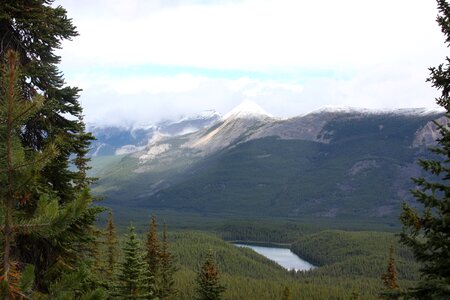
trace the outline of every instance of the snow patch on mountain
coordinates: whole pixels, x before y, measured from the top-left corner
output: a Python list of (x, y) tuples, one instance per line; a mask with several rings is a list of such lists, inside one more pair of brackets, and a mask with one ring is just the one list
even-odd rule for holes
[(256, 103), (248, 100), (246, 100), (237, 106), (225, 115), (225, 116), (221, 119), (226, 120), (230, 118), (258, 118), (265, 117), (274, 118), (273, 115), (272, 115), (268, 113)]
[(307, 114), (335, 113), (346, 114), (353, 114), (376, 115), (380, 114), (403, 115), (422, 116), (436, 114), (440, 114), (445, 112), (445, 110), (437, 108), (410, 108), (388, 109), (373, 109), (354, 107), (325, 106)]
[(183, 117), (179, 120), (175, 122), (177, 123), (185, 121), (199, 120), (203, 119), (204, 120), (211, 119), (215, 119), (215, 118), (219, 119), (223, 116), (220, 113), (214, 110), (206, 110), (191, 116), (187, 117)]

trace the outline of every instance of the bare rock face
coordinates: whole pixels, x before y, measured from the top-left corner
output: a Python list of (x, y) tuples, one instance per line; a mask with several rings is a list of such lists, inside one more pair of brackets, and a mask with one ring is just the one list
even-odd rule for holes
[(257, 132), (251, 136), (251, 139), (256, 139), (265, 137), (274, 136), (287, 140), (293, 139), (313, 141), (326, 143), (329, 141), (321, 137), (320, 134), (323, 128), (327, 123), (331, 117), (317, 114), (311, 114), (305, 116), (297, 117), (285, 120), (276, 121), (266, 127), (264, 131)]
[(336, 113), (327, 112), (313, 113), (303, 116), (283, 120), (274, 118), (271, 115), (263, 113), (263, 111), (254, 109), (251, 113), (247, 112), (237, 111), (233, 114), (227, 114), (221, 122), (208, 129), (201, 130), (189, 136), (189, 141), (183, 147), (191, 148), (201, 150), (203, 155), (207, 155), (219, 150), (248, 141), (268, 137), (275, 137), (286, 140), (304, 140), (325, 143), (329, 142), (327, 135), (323, 134), (323, 127), (330, 121), (337, 117)]
[(267, 127), (270, 127), (272, 123), (276, 120), (269, 114), (256, 104), (248, 101), (245, 101), (226, 115), (224, 117), (221, 121), (213, 126), (190, 135), (187, 142), (182, 147), (200, 150), (202, 155), (207, 155), (233, 145), (235, 145), (254, 139), (253, 136), (259, 132), (265, 132)]
[[(436, 140), (441, 137), (440, 136), (439, 130), (434, 122), (430, 121), (423, 127), (416, 132), (412, 147), (428, 147), (436, 144)], [(442, 116), (435, 121), (439, 123), (439, 124), (446, 125), (448, 125), (450, 121), (446, 116)]]
[(201, 150), (203, 155), (211, 154), (212, 153), (228, 147), (234, 145), (251, 140), (253, 135), (260, 130), (265, 132), (264, 128), (270, 125), (273, 119), (267, 116), (255, 117), (236, 117), (232, 116), (215, 125), (207, 130), (203, 130), (193, 134), (189, 137), (189, 141), (183, 145), (183, 147)]
[[(183, 136), (184, 143), (172, 146), (176, 148), (183, 148), (191, 151), (200, 157), (209, 155), (218, 151), (250, 141), (267, 137), (275, 137), (284, 140), (305, 140), (328, 144), (333, 136), (333, 131), (328, 131), (324, 129), (328, 123), (336, 119), (360, 119), (370, 115), (385, 114), (413, 115), (415, 114), (422, 115), (426, 113), (421, 110), (407, 110), (396, 112), (382, 112), (366, 110), (331, 109), (319, 110), (305, 115), (287, 119), (278, 119), (267, 113), (255, 103), (244, 102), (222, 118), (220, 121), (209, 127)], [(439, 134), (434, 124), (430, 122), (417, 132), (413, 147), (432, 145)], [(161, 144), (171, 144), (172, 137), (166, 137), (166, 141), (156, 140), (151, 141), (146, 148), (151, 153), (143, 158), (155, 158), (163, 152), (154, 150), (161, 150)], [(443, 116), (440, 122), (449, 122)], [(383, 131), (383, 124), (378, 128)]]

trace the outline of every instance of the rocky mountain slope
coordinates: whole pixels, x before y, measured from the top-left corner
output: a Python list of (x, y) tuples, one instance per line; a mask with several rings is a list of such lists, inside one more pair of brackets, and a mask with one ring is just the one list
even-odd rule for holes
[(411, 201), (409, 190), (412, 186), (410, 177), (420, 175), (421, 171), (416, 164), (416, 159), (430, 154), (425, 150), (436, 137), (436, 129), (431, 121), (442, 117), (441, 113), (417, 109), (393, 111), (374, 111), (354, 109), (324, 109), (302, 116), (285, 120), (275, 118), (253, 104), (245, 103), (210, 126), (189, 134), (173, 136), (155, 135), (141, 150), (110, 160), (95, 169), (95, 174), (101, 178), (94, 191), (107, 199), (105, 203), (123, 209), (167, 209), (183, 211), (256, 216), (345, 218), (362, 217), (384, 218), (389, 221), (396, 219), (402, 201)]
[(122, 155), (132, 153), (143, 149), (153, 137), (161, 136), (165, 136), (169, 137), (182, 135), (194, 132), (214, 124), (221, 119), (221, 115), (215, 111), (211, 110), (202, 112), (196, 115), (188, 117), (184, 117), (174, 121), (170, 120), (164, 120), (154, 124), (146, 125), (114, 126), (105, 126), (93, 124), (88, 124), (88, 131), (92, 132), (96, 138), (92, 145), (90, 155), (95, 156)]

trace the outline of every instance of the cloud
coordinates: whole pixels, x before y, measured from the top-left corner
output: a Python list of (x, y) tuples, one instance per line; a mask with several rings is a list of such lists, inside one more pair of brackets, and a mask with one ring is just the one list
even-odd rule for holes
[(83, 88), (81, 100), (84, 107), (87, 121), (103, 123), (149, 123), (164, 118), (172, 118), (214, 108), (224, 114), (245, 99), (255, 101), (271, 114), (286, 117), (304, 113), (326, 105), (383, 108), (433, 106), (436, 93), (424, 80), (428, 76), (427, 67), (439, 64), (445, 57), (447, 49), (443, 43), (444, 39), (435, 21), (437, 10), (433, 1), (413, 0), (341, 0), (306, 1), (294, 0), (264, 1), (260, 0), (224, 1), (124, 0), (57, 0), (55, 4), (64, 6), (78, 28), (80, 36), (63, 44), (63, 49), (58, 52), (62, 57), (62, 68), (69, 84)]
[(294, 1), (218, 1), (206, 6), (192, 1), (182, 5), (178, 2), (168, 1), (169, 5), (163, 5), (161, 1), (134, 0), (130, 1), (99, 1), (97, 7), (91, 7), (96, 1), (71, 1), (59, 1), (68, 8), (81, 35), (73, 41), (66, 44), (62, 52), (66, 64), (71, 67), (89, 67), (93, 65), (130, 65), (153, 64), (225, 69), (260, 70), (330, 67), (343, 68), (359, 68), (389, 61), (411, 61), (442, 48), (441, 35), (435, 23), (436, 11), (433, 1), (411, 0), (389, 0), (367, 1), (354, 0)]
[(103, 76), (101, 80), (91, 80), (100, 76), (93, 74), (86, 74), (76, 82), (83, 89), (82, 104), (85, 109), (87, 122), (108, 124), (125, 123), (129, 125), (136, 123), (142, 124), (155, 122), (163, 118), (172, 119), (210, 109), (215, 109), (224, 114), (246, 99), (256, 102), (273, 115), (281, 117), (290, 117), (306, 113), (327, 105), (376, 108), (432, 107), (437, 92), (425, 82), (427, 70), (420, 71), (405, 67), (400, 69), (384, 66), (359, 73), (346, 79), (322, 77), (312, 78), (301, 83), (282, 82), (244, 77), (234, 79), (212, 78), (182, 74), (173, 76), (145, 76), (137, 78), (122, 78), (118, 76)]
[(276, 99), (283, 93), (290, 98), (295, 98), (303, 91), (303, 86), (299, 84), (278, 83), (272, 80), (261, 80), (244, 77), (236, 79), (210, 78), (185, 74), (170, 76), (147, 75), (136, 78), (123, 78), (119, 76), (91, 73), (84, 73), (79, 77), (72, 80), (72, 82), (83, 89), (82, 104), (84, 108), (87, 122), (108, 124), (125, 123), (129, 125), (133, 123), (152, 123), (164, 118), (172, 119), (210, 109), (214, 109), (224, 114), (236, 106), (246, 98), (260, 102), (278, 101), (282, 103), (284, 99)]

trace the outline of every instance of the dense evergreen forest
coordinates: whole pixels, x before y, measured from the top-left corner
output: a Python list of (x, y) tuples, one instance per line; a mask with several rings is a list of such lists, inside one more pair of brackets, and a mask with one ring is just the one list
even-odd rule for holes
[[(447, 124), (437, 124), (441, 134), (433, 151), (437, 158), (433, 160), (421, 160), (420, 165), (431, 177), (414, 179), (418, 188), (412, 193), (422, 207), (416, 208), (404, 204), (401, 219), (404, 228), (400, 233), (388, 232), (386, 227), (361, 220), (355, 224), (319, 223), (312, 218), (299, 221), (288, 220), (238, 219), (228, 217), (218, 220), (199, 217), (185, 218), (188, 222), (173, 224), (158, 215), (137, 220), (133, 223), (116, 225), (115, 212), (109, 212), (91, 195), (89, 187), (96, 180), (88, 176), (89, 162), (87, 155), (92, 135), (85, 130), (78, 88), (66, 86), (57, 65), (61, 60), (55, 53), (62, 41), (75, 37), (77, 33), (64, 8), (52, 6), (52, 0), (23, 1), (8, 0), (0, 2), (0, 48), (1, 62), (0, 85), (0, 255), (0, 299), (293, 299), (448, 299), (450, 295), (450, 185), (450, 132)], [(293, 252), (317, 266), (309, 271), (289, 271), (251, 250), (234, 246), (231, 241), (246, 241), (279, 243), (289, 247)], [(436, 101), (449, 112), (450, 59), (445, 64), (431, 69), (430, 83), (443, 93)], [(450, 4), (442, 0), (437, 2), (440, 13), (438, 22), (450, 43)]]
[[(374, 232), (320, 231), (303, 235), (301, 239), (291, 245), (291, 249), (301, 257), (312, 260), (319, 267), (308, 272), (286, 270), (274, 262), (246, 248), (239, 248), (223, 240), (218, 233), (209, 233), (197, 231), (174, 231), (167, 234), (165, 230), (160, 230), (158, 235), (154, 236), (156, 226), (151, 225), (149, 230), (152, 234), (143, 232), (139, 235), (142, 240), (148, 240), (144, 249), (148, 250), (149, 240), (165, 244), (170, 254), (173, 284), (175, 299), (195, 299), (197, 285), (196, 280), (198, 272), (209, 251), (213, 254), (220, 276), (220, 281), (225, 288), (223, 299), (281, 299), (284, 288), (288, 287), (293, 299), (349, 299), (358, 295), (363, 299), (377, 299), (383, 287), (381, 276), (386, 270), (388, 263), (389, 245), (395, 245), (397, 257), (396, 263), (400, 287), (405, 288), (412, 286), (418, 278), (419, 265), (415, 262), (411, 251), (398, 244), (398, 239), (393, 233)], [(109, 253), (111, 225), (107, 225), (105, 233), (99, 244), (99, 253)], [(122, 262), (127, 251), (117, 251), (121, 248), (125, 249), (129, 243), (126, 234), (116, 246), (117, 253), (121, 252)], [(105, 258), (101, 258), (97, 265), (109, 265)], [(155, 218), (150, 222), (155, 225)], [(116, 268), (121, 268), (119, 263)]]

